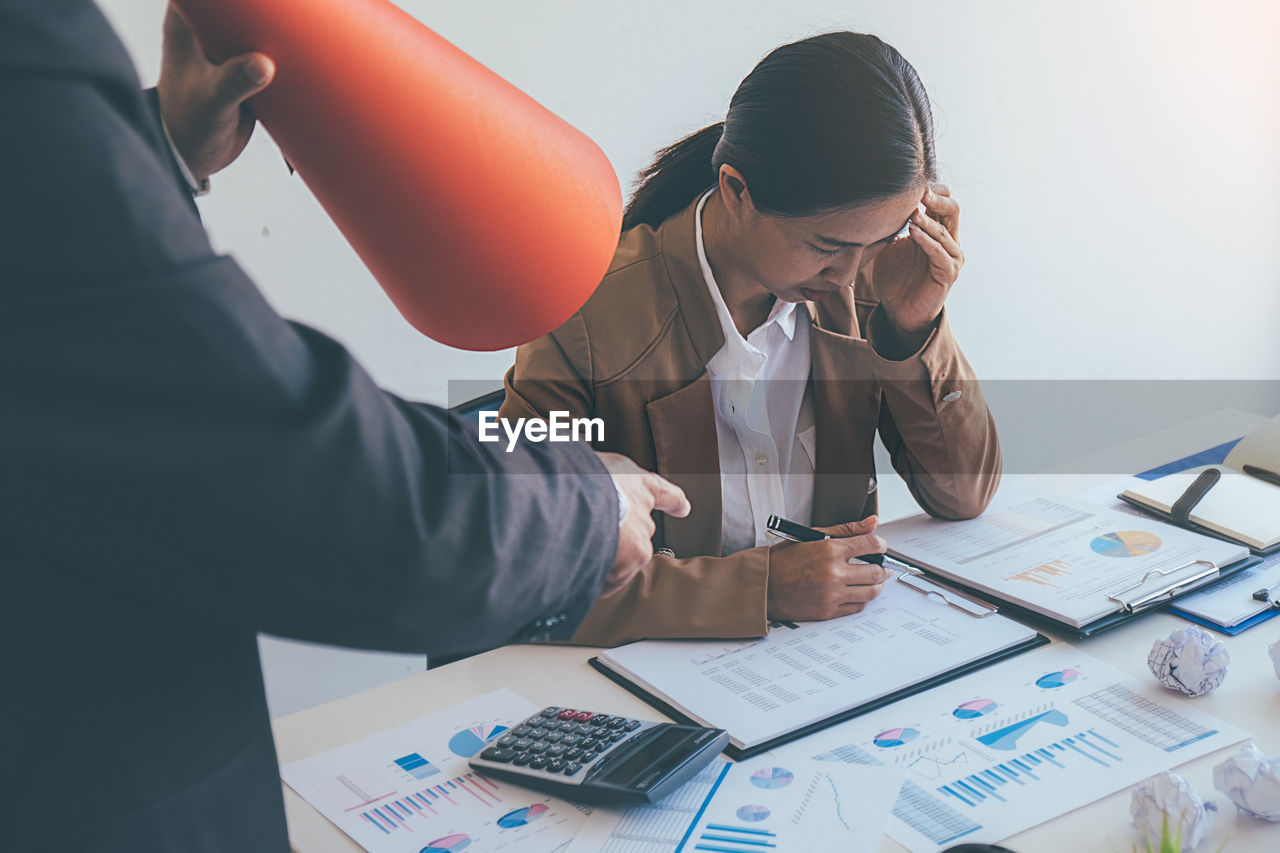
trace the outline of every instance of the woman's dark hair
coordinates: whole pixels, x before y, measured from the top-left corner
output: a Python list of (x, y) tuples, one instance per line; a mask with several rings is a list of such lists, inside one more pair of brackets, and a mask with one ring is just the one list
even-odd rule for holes
[(927, 94), (913, 67), (893, 48), (875, 36), (836, 31), (780, 46), (763, 59), (742, 82), (732, 98), (725, 121), (711, 125), (660, 151), (654, 163), (641, 173), (639, 185), (624, 214), (623, 231), (640, 224), (656, 226), (716, 184), (720, 165), (730, 164), (745, 176), (755, 207), (763, 212), (787, 216), (807, 216), (856, 205), (895, 195), (936, 177), (932, 116)]

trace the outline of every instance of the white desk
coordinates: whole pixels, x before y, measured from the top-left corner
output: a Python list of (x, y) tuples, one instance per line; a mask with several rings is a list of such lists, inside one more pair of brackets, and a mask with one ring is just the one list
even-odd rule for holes
[[(297, 760), (454, 704), (461, 699), (506, 686), (538, 705), (561, 704), (655, 719), (662, 715), (589, 668), (586, 662), (596, 650), (574, 647), (516, 646), (503, 648), (277, 720), (274, 725), (280, 763)], [(1266, 754), (1280, 754), (1280, 689), (1266, 647), (1280, 638), (1280, 617), (1233, 638), (1224, 638), (1233, 660), (1226, 682), (1214, 693), (1194, 699), (1176, 698), (1247, 730)], [(1134, 837), (1129, 824), (1129, 790), (1125, 790), (1009, 839), (1005, 845), (1021, 853), (1048, 851), (1128, 851)], [(1137, 678), (1150, 679), (1145, 657), (1153, 641), (1188, 623), (1168, 614), (1153, 614), (1076, 646)], [(1216, 426), (1202, 419), (1133, 449), (1132, 471), (1222, 442), (1223, 429), (1237, 436), (1261, 420), (1258, 416), (1219, 417)], [(360, 850), (357, 846), (286, 786), (285, 799), (291, 843), (301, 853)], [(1237, 816), (1228, 803), (1213, 836), (1199, 850), (1216, 850), (1223, 839), (1230, 839), (1225, 853), (1273, 853), (1280, 848), (1280, 825)], [(1233, 751), (1233, 747), (1178, 768), (1202, 794), (1226, 802), (1212, 787), (1211, 767)], [(890, 484), (882, 497), (882, 512), (912, 510)], [(1070, 489), (1081, 488), (1104, 477), (1070, 477)], [(878, 848), (886, 852), (904, 849), (885, 836)], [(1036, 482), (1062, 486), (1050, 477)]]

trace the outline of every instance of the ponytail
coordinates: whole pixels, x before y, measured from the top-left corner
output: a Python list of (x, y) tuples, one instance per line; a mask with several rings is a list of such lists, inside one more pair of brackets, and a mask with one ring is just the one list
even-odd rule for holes
[(716, 184), (720, 165), (730, 164), (746, 178), (754, 206), (762, 213), (784, 216), (808, 216), (863, 204), (890, 197), (934, 179), (936, 172), (932, 117), (928, 97), (916, 71), (897, 50), (872, 35), (834, 31), (782, 46), (768, 54), (740, 84), (730, 103), (725, 120), (693, 134), (660, 152), (655, 162), (641, 174), (639, 185), (623, 216), (623, 231), (643, 223), (655, 227)]
[(653, 163), (641, 173), (636, 191), (625, 209), (622, 224), (623, 232), (640, 224), (656, 227), (662, 222), (685, 207), (702, 193), (716, 184), (718, 170), (712, 161), (723, 130), (723, 122), (718, 122), (684, 138), (660, 151)]

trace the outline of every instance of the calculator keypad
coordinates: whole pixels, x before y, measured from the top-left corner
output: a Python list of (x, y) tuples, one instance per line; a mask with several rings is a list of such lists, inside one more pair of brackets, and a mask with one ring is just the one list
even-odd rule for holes
[(478, 758), (500, 764), (507, 764), (567, 777), (574, 777), (646, 725), (640, 720), (570, 708), (548, 707), (511, 728), (491, 746), (480, 753)]

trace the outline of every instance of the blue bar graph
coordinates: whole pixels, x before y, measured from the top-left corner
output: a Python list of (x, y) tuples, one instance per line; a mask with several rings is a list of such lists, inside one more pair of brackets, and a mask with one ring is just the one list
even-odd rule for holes
[(415, 778), (421, 780), (440, 773), (439, 769), (434, 766), (426, 759), (415, 752), (404, 757), (395, 759), (395, 764)]
[[(938, 792), (971, 808), (977, 808), (988, 798), (1002, 802), (1008, 801), (998, 793), (999, 786), (1011, 783), (1023, 787), (1044, 781), (1046, 773), (1052, 773), (1051, 768), (1067, 771), (1070, 762), (1095, 764), (1110, 768), (1122, 762), (1121, 747), (1093, 729), (1088, 729), (1014, 758), (994, 765), (975, 774), (954, 780), (935, 788)], [(1005, 748), (1008, 739), (993, 738), (997, 743), (987, 744), (998, 748)]]
[(765, 830), (736, 826), (709, 823), (692, 849), (712, 853), (749, 853), (777, 848), (775, 833)]

